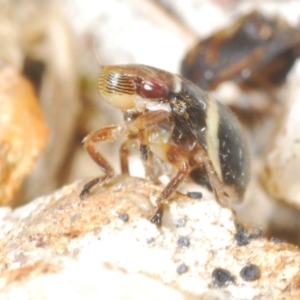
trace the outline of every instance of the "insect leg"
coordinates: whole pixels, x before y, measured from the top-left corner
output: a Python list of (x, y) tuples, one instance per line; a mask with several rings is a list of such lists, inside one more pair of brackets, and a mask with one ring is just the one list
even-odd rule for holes
[(215, 170), (210, 159), (209, 158), (206, 151), (201, 147), (200, 147), (198, 148), (197, 149), (197, 155), (194, 156), (192, 165), (196, 164), (204, 166), (207, 175), (211, 186), (216, 197), (217, 202), (223, 207), (228, 208), (232, 208), (231, 204), (230, 206), (230, 201), (222, 183)]
[(140, 157), (142, 160), (146, 173), (147, 177), (151, 179), (153, 182), (158, 183), (160, 182), (158, 178), (160, 171), (157, 167), (159, 165), (154, 163), (155, 157), (154, 157), (149, 145), (151, 144), (150, 139), (151, 132), (159, 132), (163, 128), (166, 130), (170, 130), (173, 123), (171, 114), (167, 111), (161, 110), (151, 111), (143, 114), (137, 117), (129, 126), (134, 126), (138, 131), (137, 137), (140, 143), (139, 148)]
[(102, 141), (113, 141), (118, 138), (124, 135), (122, 127), (116, 126), (108, 126), (101, 129), (95, 131), (88, 135), (84, 140), (84, 144), (89, 154), (95, 162), (99, 165), (101, 169), (105, 174), (92, 180), (86, 184), (80, 194), (80, 199), (84, 199), (88, 197), (92, 188), (96, 185), (114, 176), (114, 170), (104, 157), (99, 153), (95, 147), (95, 144)]
[(152, 127), (158, 126), (159, 123), (164, 122), (169, 119), (170, 116), (168, 112), (161, 110), (158, 111), (148, 112), (139, 116), (133, 121), (124, 126), (124, 134), (126, 130), (126, 135), (129, 135), (129, 139), (127, 140), (121, 145), (120, 150), (121, 170), (123, 174), (129, 174), (128, 158), (131, 154), (135, 150), (139, 148), (140, 157), (144, 163), (145, 167), (148, 159), (149, 154), (148, 139), (148, 129)]
[(140, 146), (139, 148), (140, 156), (143, 162), (146, 162), (148, 158), (149, 153), (148, 144), (148, 135), (146, 130), (144, 129), (145, 130), (141, 130), (139, 134)]
[(178, 171), (176, 175), (172, 178), (168, 184), (164, 189), (159, 196), (156, 201), (157, 209), (154, 215), (151, 219), (151, 222), (160, 226), (163, 215), (164, 207), (166, 202), (173, 193), (177, 188), (182, 181), (187, 177), (190, 171), (190, 166), (188, 160), (182, 151), (178, 148), (172, 145), (168, 144), (162, 144), (154, 143), (149, 146), (152, 152), (163, 160), (168, 162), (172, 164)]
[(130, 156), (132, 152), (136, 151), (136, 148), (137, 150), (139, 146), (138, 144), (138, 140), (136, 139), (129, 139), (125, 141), (124, 141), (121, 146), (120, 149), (120, 160), (121, 170), (122, 174), (129, 174), (129, 156)]
[(130, 124), (139, 130), (142, 130), (150, 128), (159, 127), (159, 124), (163, 122), (169, 121), (172, 115), (168, 112), (163, 110), (155, 110), (157, 111), (153, 111), (145, 113), (137, 117), (135, 120), (128, 124), (129, 129), (130, 128)]

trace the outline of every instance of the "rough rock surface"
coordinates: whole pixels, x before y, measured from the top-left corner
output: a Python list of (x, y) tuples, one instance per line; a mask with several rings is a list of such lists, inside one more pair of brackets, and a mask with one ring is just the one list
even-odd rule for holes
[[(94, 299), (101, 296), (107, 299), (164, 299), (169, 298), (180, 299), (222, 299), (299, 299), (300, 295), (299, 283), (300, 255), (298, 248), (285, 243), (267, 241), (263, 238), (246, 238), (245, 246), (238, 246), (236, 232), (231, 212), (220, 207), (209, 193), (204, 193), (203, 199), (197, 200), (176, 193), (164, 217), (162, 226), (158, 228), (147, 220), (155, 208), (152, 203), (162, 187), (140, 178), (118, 177), (109, 185), (98, 188), (94, 195), (85, 200), (80, 200), (78, 196), (84, 183), (78, 182), (63, 188), (48, 196), (39, 198), (27, 205), (12, 211), (7, 208), (1, 208), (0, 235), (0, 267), (1, 271), (0, 288), (0, 299), (7, 299), (56, 299), (60, 296), (75, 299)], [(233, 277), (233, 282), (218, 288), (214, 286), (212, 273), (217, 268), (226, 269)], [(250, 264), (258, 265), (260, 276), (255, 281), (246, 281), (240, 274), (242, 268)]]

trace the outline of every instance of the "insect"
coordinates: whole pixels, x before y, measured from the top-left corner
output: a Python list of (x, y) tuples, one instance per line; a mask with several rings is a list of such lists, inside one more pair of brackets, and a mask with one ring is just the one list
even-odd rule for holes
[(231, 208), (233, 203), (242, 201), (249, 180), (250, 168), (248, 149), (246, 140), (239, 123), (226, 106), (216, 100), (193, 83), (182, 77), (159, 69), (144, 65), (118, 65), (114, 66), (102, 66), (99, 82), (99, 90), (104, 101), (123, 112), (125, 124), (121, 126), (108, 126), (95, 131), (88, 135), (83, 142), (89, 154), (105, 174), (89, 182), (85, 185), (80, 195), (81, 199), (87, 198), (92, 188), (96, 185), (114, 176), (114, 171), (108, 162), (95, 148), (95, 144), (102, 141), (113, 141), (124, 136), (128, 139), (121, 145), (120, 152), (121, 167), (122, 173), (129, 173), (128, 159), (132, 145), (137, 145), (147, 174), (151, 179), (156, 181), (170, 166), (174, 173), (170, 174), (170, 180), (156, 200), (156, 210), (150, 221), (160, 226), (164, 209), (169, 199), (182, 181), (190, 175), (195, 182), (199, 183), (203, 181), (203, 171), (207, 176), (209, 184), (221, 206)]

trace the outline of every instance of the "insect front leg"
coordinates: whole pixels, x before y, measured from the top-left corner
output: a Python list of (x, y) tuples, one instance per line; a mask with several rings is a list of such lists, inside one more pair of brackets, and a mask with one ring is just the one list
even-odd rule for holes
[(84, 199), (88, 197), (92, 188), (96, 185), (114, 176), (114, 170), (104, 157), (96, 150), (95, 144), (102, 141), (113, 141), (123, 136), (125, 133), (123, 128), (119, 126), (108, 126), (101, 129), (95, 131), (88, 135), (84, 140), (84, 145), (89, 154), (95, 162), (99, 165), (101, 169), (105, 174), (90, 181), (84, 186), (80, 194), (80, 199)]
[(162, 110), (158, 110), (156, 111), (151, 111), (143, 114), (137, 117), (129, 126), (132, 126), (138, 130), (137, 137), (139, 141), (139, 149), (140, 157), (143, 163), (147, 177), (151, 179), (153, 182), (158, 183), (160, 182), (158, 178), (159, 169), (153, 167), (154, 160), (153, 153), (150, 149), (151, 137), (152, 132), (159, 140), (159, 133), (163, 127), (165, 131), (170, 131), (173, 123), (171, 114), (169, 112)]
[(175, 146), (168, 144), (160, 144), (154, 143), (150, 145), (150, 150), (156, 155), (163, 160), (168, 162), (178, 169), (178, 173), (172, 178), (168, 184), (163, 190), (159, 196), (156, 201), (157, 207), (156, 211), (154, 215), (151, 219), (151, 222), (161, 226), (162, 219), (163, 215), (164, 207), (166, 203), (170, 197), (178, 187), (181, 182), (187, 177), (190, 171), (190, 166), (187, 157), (180, 149)]
[(153, 127), (157, 127), (162, 122), (168, 122), (170, 115), (167, 111), (159, 110), (158, 111), (148, 112), (139, 116), (134, 120), (127, 123), (124, 127), (124, 131), (126, 131), (129, 139), (124, 142), (123, 143), (120, 148), (120, 156), (121, 170), (123, 174), (129, 174), (129, 170), (128, 161), (129, 156), (138, 149), (139, 151), (140, 157), (144, 163), (145, 167), (147, 161), (150, 154), (148, 145), (149, 141), (148, 139), (149, 137), (148, 133)]
[(139, 143), (137, 139), (135, 139), (131, 138), (123, 142), (120, 148), (119, 154), (120, 152), (120, 157), (121, 173), (124, 174), (129, 174), (129, 157), (132, 153), (136, 152), (139, 146)]

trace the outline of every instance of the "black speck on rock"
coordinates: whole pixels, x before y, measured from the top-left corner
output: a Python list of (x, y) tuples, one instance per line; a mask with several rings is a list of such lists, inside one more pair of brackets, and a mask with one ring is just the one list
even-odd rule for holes
[(177, 244), (178, 242), (178, 246), (181, 248), (185, 248), (189, 247), (190, 243), (190, 241), (188, 237), (183, 237), (183, 236), (179, 238)]
[(180, 275), (187, 272), (188, 268), (186, 265), (186, 264), (183, 263), (179, 265), (176, 270), (178, 271), (176, 272)]
[(240, 275), (243, 280), (248, 281), (252, 281), (257, 280), (260, 276), (260, 270), (258, 266), (253, 264), (250, 264), (246, 266), (240, 271)]
[(129, 219), (129, 215), (126, 213), (121, 213), (120, 212), (119, 217), (123, 222), (127, 222)]
[(222, 268), (216, 268), (212, 273), (212, 277), (213, 285), (216, 287), (224, 287), (234, 282), (234, 278), (229, 271)]

